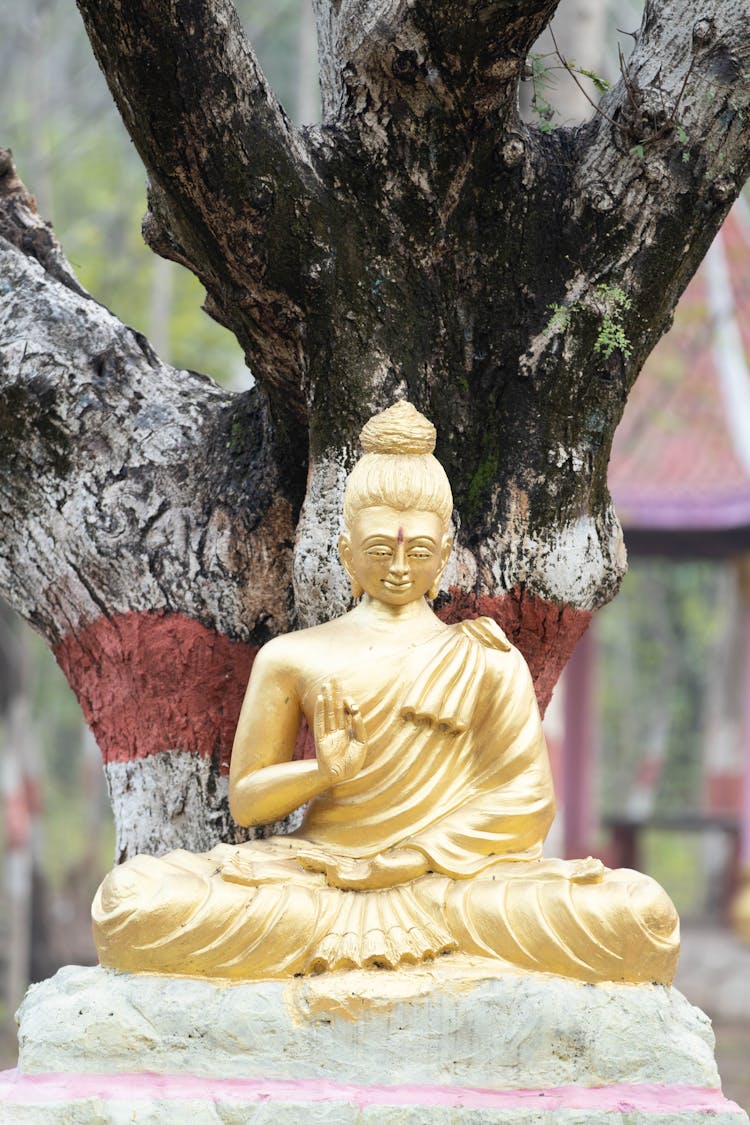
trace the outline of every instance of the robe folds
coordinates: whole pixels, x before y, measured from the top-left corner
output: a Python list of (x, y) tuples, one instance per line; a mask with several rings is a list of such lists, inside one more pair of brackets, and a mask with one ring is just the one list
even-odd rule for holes
[[(333, 677), (359, 706), (367, 732), (368, 754), (361, 772), (310, 802), (298, 832), (236, 846), (222, 844), (202, 856), (179, 850), (163, 857), (138, 856), (112, 871), (98, 891), (93, 907), (95, 937), (102, 964), (122, 970), (249, 980), (356, 967), (394, 967), (456, 952), (587, 981), (672, 982), (679, 950), (679, 924), (672, 902), (654, 880), (633, 871), (609, 871), (596, 863), (542, 858), (542, 845), (555, 811), (548, 757), (530, 675), (522, 657), (491, 619), (482, 618), (446, 628), (425, 642), (395, 651), (382, 667), (367, 659), (331, 670), (304, 686), (303, 708), (310, 721), (321, 682)], [(407, 883), (380, 890), (344, 890), (328, 884), (325, 873), (309, 866), (396, 853), (401, 847), (423, 853), (429, 872)]]

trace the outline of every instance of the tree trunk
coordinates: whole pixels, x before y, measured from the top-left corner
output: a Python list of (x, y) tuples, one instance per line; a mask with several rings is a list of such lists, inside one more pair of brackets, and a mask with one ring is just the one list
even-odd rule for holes
[(614, 596), (626, 564), (621, 532), (605, 484), (611, 441), (630, 387), (748, 173), (749, 52), (744, 5), (737, 0), (651, 0), (626, 74), (587, 125), (545, 133), (519, 120), (516, 95), (528, 50), (552, 17), (556, 0), (481, 0), (469, 20), (457, 0), (316, 0), (324, 122), (301, 132), (293, 128), (269, 89), (228, 0), (78, 0), (92, 44), (150, 178), (144, 237), (158, 253), (188, 266), (207, 288), (206, 310), (236, 334), (259, 385), (250, 393), (229, 395), (193, 372), (174, 371), (81, 290), (6, 159), (0, 193), (0, 276), (4, 282), (0, 411), (2, 435), (0, 586), (54, 648), (102, 748), (118, 821), (118, 855), (238, 837), (226, 808), (226, 767), (234, 721), (254, 651), (269, 635), (345, 611), (350, 598), (335, 548), (344, 479), (357, 454), (357, 431), (372, 412), (408, 396), (439, 428), (438, 452), (455, 489), (456, 550), (436, 606), (446, 620), (487, 612), (501, 623), (529, 660), (542, 707), (593, 611)]

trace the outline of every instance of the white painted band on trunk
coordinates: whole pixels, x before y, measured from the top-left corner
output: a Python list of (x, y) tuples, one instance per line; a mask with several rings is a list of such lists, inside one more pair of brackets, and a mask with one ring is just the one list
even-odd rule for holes
[(196, 753), (168, 750), (133, 761), (107, 763), (104, 768), (115, 817), (117, 861), (138, 853), (161, 855), (178, 847), (197, 852), (207, 851), (220, 842), (236, 842), (294, 830), (301, 822), (302, 810), (296, 810), (286, 820), (254, 830), (241, 829), (231, 817), (228, 804), (228, 776), (218, 775), (211, 759)]
[(228, 777), (217, 777), (212, 785), (210, 797), (208, 783), (213, 774), (211, 759), (198, 754), (179, 751), (163, 751), (158, 754), (127, 762), (113, 762), (105, 765), (105, 773), (115, 815), (116, 835), (116, 855), (120, 857), (142, 852), (158, 855), (179, 847), (194, 851), (206, 851), (220, 841), (220, 827), (227, 821)]
[[(550, 528), (543, 539), (528, 529), (523, 518), (511, 519), (501, 531), (487, 538), (479, 550), (480, 593), (499, 594), (520, 584), (530, 593), (579, 610), (593, 611), (615, 594), (627, 567), (627, 557), (621, 526), (614, 511), (611, 507), (601, 521), (587, 514), (558, 528)], [(523, 511), (523, 498), (519, 495), (518, 510)]]
[(337, 541), (344, 528), (342, 516), (346, 471), (342, 464), (332, 459), (321, 458), (311, 465), (307, 491), (297, 527), (294, 558), (293, 576), (298, 625), (302, 627), (309, 627), (345, 613), (351, 607), (351, 591), (348, 577), (339, 558)]
[(477, 585), (478, 567), (475, 555), (465, 547), (454, 541), (454, 546), (441, 579), (440, 590), (446, 592), (452, 587), (457, 587), (463, 591), (474, 591)]

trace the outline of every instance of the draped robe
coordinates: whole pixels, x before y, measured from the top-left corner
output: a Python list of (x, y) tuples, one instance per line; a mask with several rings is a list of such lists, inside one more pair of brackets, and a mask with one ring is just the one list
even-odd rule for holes
[[(679, 949), (678, 920), (670, 900), (655, 882), (642, 874), (541, 857), (543, 841), (555, 812), (548, 757), (530, 675), (522, 657), (491, 619), (481, 618), (444, 629), (424, 643), (395, 651), (380, 668), (370, 658), (344, 665), (304, 685), (303, 708), (310, 721), (321, 682), (335, 676), (344, 694), (358, 702), (367, 732), (368, 754), (361, 772), (311, 801), (297, 833), (236, 846), (220, 845), (204, 856), (178, 851), (161, 858), (137, 856), (109, 874), (93, 901), (94, 932), (102, 963), (119, 969), (249, 979), (354, 967), (394, 967), (457, 951), (512, 965), (587, 980), (672, 981)], [(372, 857), (414, 848), (426, 858), (428, 875), (381, 890), (344, 890), (329, 884), (320, 868), (325, 862)]]

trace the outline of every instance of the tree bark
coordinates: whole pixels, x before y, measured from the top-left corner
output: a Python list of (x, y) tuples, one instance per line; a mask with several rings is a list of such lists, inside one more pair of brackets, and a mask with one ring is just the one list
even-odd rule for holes
[(6, 158), (0, 227), (0, 276), (3, 290), (0, 407), (3, 447), (0, 476), (3, 534), (0, 546), (0, 584), (14, 607), (46, 638), (73, 687), (102, 750), (115, 811), (120, 856), (132, 850), (162, 850), (188, 839), (200, 847), (235, 833), (226, 802), (226, 777), (233, 730), (255, 650), (270, 636), (291, 628), (292, 501), (277, 469), (264, 398), (257, 389), (236, 396), (222, 391), (203, 376), (162, 365), (146, 341), (84, 293)]
[[(616, 593), (626, 556), (605, 481), (611, 441), (629, 389), (748, 174), (750, 45), (740, 0), (650, 1), (626, 72), (587, 125), (543, 133), (519, 120), (516, 97), (528, 50), (555, 12), (556, 0), (481, 0), (468, 12), (457, 0), (316, 0), (324, 119), (319, 127), (296, 131), (269, 90), (229, 0), (78, 0), (91, 42), (148, 173), (150, 186), (144, 233), (154, 250), (191, 268), (207, 289), (206, 309), (236, 334), (259, 386), (233, 397), (191, 372), (175, 372), (80, 289), (7, 165), (0, 196), (4, 306), (0, 426), (6, 443), (0, 583), (14, 605), (47, 637), (76, 689), (102, 747), (120, 814), (119, 851), (160, 850), (177, 840), (192, 848), (232, 834), (221, 786), (237, 699), (255, 647), (272, 634), (344, 611), (350, 594), (334, 551), (344, 479), (357, 454), (357, 431), (371, 413), (406, 395), (439, 427), (438, 453), (455, 488), (456, 550), (436, 606), (446, 619), (487, 612), (503, 625), (528, 658), (542, 706), (592, 613)], [(140, 802), (159, 806), (140, 821)]]

